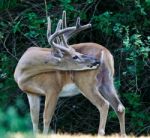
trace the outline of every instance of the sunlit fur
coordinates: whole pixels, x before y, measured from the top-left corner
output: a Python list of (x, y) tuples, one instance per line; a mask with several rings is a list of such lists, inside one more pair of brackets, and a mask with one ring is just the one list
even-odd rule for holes
[[(92, 70), (85, 70), (87, 69), (79, 70), (70, 70), (64, 71), (54, 68), (54, 66), (50, 66), (43, 64), (40, 65), (40, 68), (43, 69), (40, 73), (38, 69), (32, 62), (30, 68), (22, 68), (23, 64), (18, 64), (17, 68), (16, 68), (14, 76), (17, 83), (21, 90), (27, 93), (28, 99), (29, 99), (30, 109), (34, 132), (38, 132), (39, 112), (40, 99), (39, 96), (41, 95), (45, 95), (45, 103), (44, 114), (43, 118), (44, 126), (43, 132), (46, 134), (48, 133), (49, 127), (55, 108), (58, 99), (60, 95), (60, 91), (67, 85), (71, 84), (75, 84), (81, 91), (84, 96), (94, 105), (95, 105), (101, 114), (100, 117), (100, 122), (98, 134), (103, 135), (105, 134), (105, 128), (107, 117), (109, 107), (109, 103), (113, 107), (119, 119), (121, 135), (125, 135), (125, 109), (119, 99), (116, 91), (114, 85), (113, 77), (114, 73), (114, 62), (113, 57), (109, 51), (104, 47), (98, 44), (92, 43), (83, 43), (79, 44), (71, 45), (77, 52), (88, 55), (94, 57), (100, 61), (100, 67)], [(35, 62), (40, 62), (42, 55), (43, 56), (51, 51), (50, 49), (45, 49), (40, 53), (41, 57), (36, 57)], [(31, 59), (33, 53), (31, 52), (27, 57), (31, 61), (35, 61)], [(73, 92), (72, 94), (68, 94), (68, 96), (74, 96)], [(43, 55), (42, 54), (43, 51)]]

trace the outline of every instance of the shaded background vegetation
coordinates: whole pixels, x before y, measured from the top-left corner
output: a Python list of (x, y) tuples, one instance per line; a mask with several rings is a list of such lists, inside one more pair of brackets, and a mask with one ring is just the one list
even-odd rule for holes
[[(110, 50), (114, 56), (115, 60), (115, 68), (116, 72), (115, 77), (115, 83), (122, 101), (126, 108), (126, 123), (127, 133), (133, 133), (137, 135), (145, 134), (150, 134), (150, 59), (149, 55), (150, 49), (150, 0), (84, 0), (86, 1), (78, 0), (47, 0), (48, 12), (53, 21), (52, 28), (54, 30), (63, 10), (67, 10), (67, 20), (69, 25), (72, 26), (78, 16), (80, 16), (83, 24), (90, 22), (92, 23), (92, 28), (81, 33), (69, 42), (69, 43), (92, 42), (102, 44)], [(32, 46), (45, 47), (50, 47), (47, 42), (46, 37), (46, 21), (44, 0), (0, 0), (0, 133), (2, 134), (9, 131), (13, 132), (20, 131), (31, 131), (32, 126), (29, 114), (28, 102), (25, 94), (21, 92), (14, 81), (13, 74), (16, 64), (23, 53), (27, 48)], [(58, 105), (54, 116), (51, 125), (55, 131), (64, 132), (69, 132), (73, 133), (77, 132), (90, 133), (97, 133), (99, 118), (98, 110), (92, 105), (81, 95), (70, 98), (63, 98), (58, 101)], [(110, 109), (106, 131), (107, 134), (119, 131), (119, 126), (117, 118), (114, 112)], [(42, 129), (42, 115), (41, 113), (40, 122), (40, 126)], [(43, 110), (43, 101), (41, 107)]]

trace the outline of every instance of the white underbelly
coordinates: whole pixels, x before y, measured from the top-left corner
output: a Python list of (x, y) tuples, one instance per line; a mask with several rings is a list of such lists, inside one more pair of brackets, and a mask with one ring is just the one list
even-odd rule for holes
[(70, 83), (70, 84), (65, 85), (62, 89), (59, 95), (59, 97), (69, 97), (74, 96), (82, 93), (81, 92), (79, 89), (74, 83)]

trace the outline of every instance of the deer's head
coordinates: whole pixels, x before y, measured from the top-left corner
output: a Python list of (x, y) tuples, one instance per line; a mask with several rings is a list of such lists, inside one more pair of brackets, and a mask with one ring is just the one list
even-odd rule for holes
[(70, 62), (78, 64), (82, 64), (87, 65), (87, 66), (93, 68), (91, 67), (96, 66), (100, 64), (98, 60), (93, 57), (78, 52), (72, 47), (68, 44), (68, 40), (75, 35), (81, 31), (87, 29), (91, 27), (91, 24), (87, 24), (82, 26), (80, 23), (80, 17), (77, 18), (76, 25), (72, 27), (67, 27), (66, 18), (66, 12), (64, 11), (63, 10), (62, 19), (60, 19), (57, 25), (55, 32), (52, 35), (51, 32), (51, 22), (50, 17), (47, 18), (48, 22), (47, 31), (47, 37), (48, 41), (51, 46), (52, 47), (54, 56), (60, 58), (60, 61), (64, 61), (64, 56), (65, 56), (69, 57), (66, 59)]

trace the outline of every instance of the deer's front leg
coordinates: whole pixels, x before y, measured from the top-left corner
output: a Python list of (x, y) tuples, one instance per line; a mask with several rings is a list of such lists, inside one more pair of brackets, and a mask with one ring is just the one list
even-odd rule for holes
[(109, 105), (108, 101), (107, 101), (103, 98), (99, 92), (96, 87), (91, 88), (93, 89), (93, 91), (89, 91), (88, 93), (88, 90), (86, 94), (84, 91), (84, 95), (90, 100), (92, 104), (96, 106), (99, 111), (100, 115), (100, 120), (99, 124), (98, 135), (105, 135), (105, 129), (108, 113)]
[(28, 93), (27, 94), (28, 99), (29, 103), (30, 109), (31, 118), (33, 126), (33, 132), (35, 133), (39, 132), (38, 127), (39, 119), (40, 105), (40, 97), (37, 95), (32, 94)]
[(52, 89), (52, 90), (47, 92), (46, 94), (45, 101), (44, 116), (43, 115), (44, 127), (43, 132), (44, 134), (48, 134), (50, 124), (52, 117), (54, 113), (57, 102), (59, 91), (55, 90), (57, 89)]

